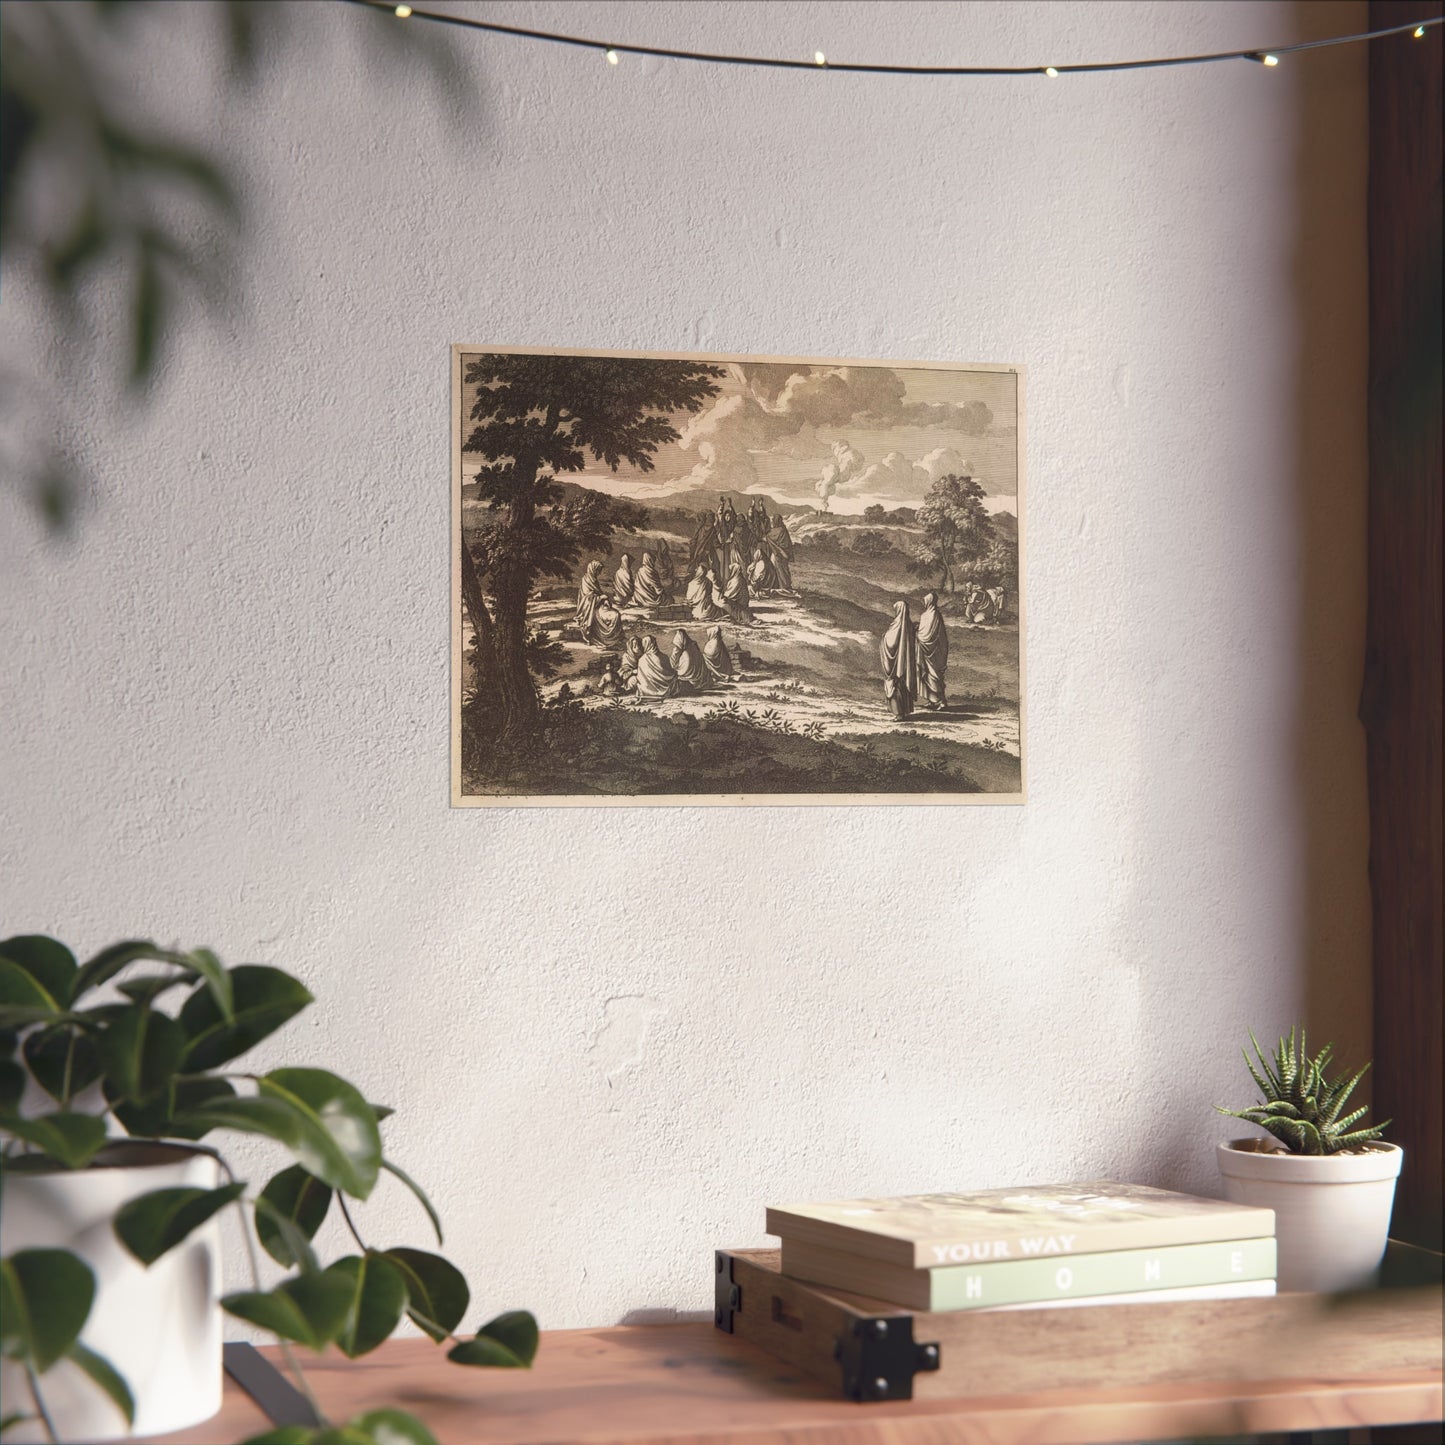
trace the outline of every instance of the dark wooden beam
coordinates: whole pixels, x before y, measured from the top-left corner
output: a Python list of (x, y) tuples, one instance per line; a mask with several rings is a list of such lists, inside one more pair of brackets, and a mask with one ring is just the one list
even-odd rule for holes
[[(1393, 1117), (1387, 1135), (1406, 1150), (1392, 1228), (1396, 1236), (1440, 1250), (1442, 1237), (1442, 898), (1442, 468), (1442, 36), (1437, 28), (1418, 40), (1405, 36), (1373, 42), (1369, 48), (1369, 451), (1367, 648), (1360, 714), (1367, 736), (1370, 819), (1370, 875), (1373, 899), (1374, 1117)], [(1417, 22), (1441, 14), (1440, 0), (1371, 0), (1370, 28)]]

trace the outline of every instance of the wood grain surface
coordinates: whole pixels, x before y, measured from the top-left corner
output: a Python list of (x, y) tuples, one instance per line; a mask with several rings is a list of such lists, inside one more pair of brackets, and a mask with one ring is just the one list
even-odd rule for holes
[[(914, 1399), (1017, 1395), (1062, 1389), (1126, 1389), (1203, 1381), (1281, 1384), (1315, 1379), (1321, 1361), (1348, 1361), (1353, 1376), (1405, 1370), (1440, 1371), (1443, 1353), (1441, 1284), (1339, 1297), (1288, 1293), (1269, 1298), (1092, 1306), (1065, 1310), (986, 1312), (913, 1312), (900, 1306), (804, 1283), (778, 1274), (778, 1251), (733, 1252), (731, 1277), (741, 1288), (741, 1309), (733, 1316), (733, 1329), (745, 1339), (812, 1375), (836, 1394), (843, 1389), (836, 1344), (853, 1333), (855, 1322), (880, 1316), (911, 1318), (914, 1341), (939, 1345), (940, 1369), (913, 1377)], [(1439, 1258), (1419, 1253), (1418, 1273), (1438, 1277)]]
[[(855, 1405), (836, 1399), (812, 1377), (709, 1324), (547, 1331), (531, 1372), (469, 1370), (448, 1364), (441, 1350), (424, 1340), (394, 1340), (359, 1362), (329, 1354), (307, 1371), (322, 1407), (337, 1420), (388, 1403), (424, 1418), (442, 1445), (521, 1445), (525, 1442), (572, 1442), (587, 1445), (812, 1445), (1045, 1445), (1326, 1429), (1441, 1418), (1441, 1368), (1384, 1370), (1373, 1375), (1200, 1384), (1183, 1381), (1146, 1387), (1053, 1389), (1022, 1395), (983, 1390), (965, 1398)], [(222, 1414), (193, 1430), (163, 1437), (168, 1445), (221, 1445), (265, 1428), (257, 1409), (229, 1382)]]

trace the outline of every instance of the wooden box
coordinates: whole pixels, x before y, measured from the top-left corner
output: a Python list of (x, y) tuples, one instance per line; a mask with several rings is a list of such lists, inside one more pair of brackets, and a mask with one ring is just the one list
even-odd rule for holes
[(1237, 1300), (1179, 1301), (997, 1311), (919, 1312), (782, 1276), (776, 1249), (717, 1252), (715, 1324), (820, 1379), (845, 1398), (861, 1402), (1008, 1394), (1072, 1388), (1118, 1388), (1178, 1382), (1347, 1378), (1393, 1371), (1440, 1370), (1442, 1359), (1442, 1255), (1392, 1242), (1377, 1289), (1339, 1296), (1297, 1293)]

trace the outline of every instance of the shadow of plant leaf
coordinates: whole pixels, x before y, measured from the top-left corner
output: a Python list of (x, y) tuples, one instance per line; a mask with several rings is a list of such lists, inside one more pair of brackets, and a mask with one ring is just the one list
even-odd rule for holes
[[(120, 374), (131, 400), (144, 403), (163, 366), (189, 299), (214, 315), (227, 309), (227, 283), (245, 234), (247, 206), (235, 177), (236, 166), (223, 150), (203, 149), (147, 124), (147, 74), (141, 65), (148, 21), (220, 27), (228, 83), (242, 89), (286, 52), (289, 8), (266, 0), (221, 0), (206, 6), (177, 7), (162, 0), (35, 0), (0, 6), (0, 247), (6, 259), (6, 285), (31, 284), (51, 313), (67, 365), (101, 375), (114, 364), (100, 344), (108, 328), (89, 313), (96, 303), (90, 281), (104, 272), (107, 304), (124, 297), (126, 324)], [(448, 36), (398, 24), (381, 11), (375, 20), (340, 26), (392, 69), (414, 64), (453, 103), (471, 109), (471, 92)], [(64, 530), (86, 489), (63, 444), (10, 445), (0, 455), (5, 481), (27, 492), (49, 531)], [(6, 399), (12, 431), (65, 431), (47, 397), (23, 417), (13, 398), (54, 392), (57, 378), (19, 378)]]

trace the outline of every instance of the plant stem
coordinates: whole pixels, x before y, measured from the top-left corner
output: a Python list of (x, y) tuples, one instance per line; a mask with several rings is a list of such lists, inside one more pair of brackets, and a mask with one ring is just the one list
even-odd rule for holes
[(25, 1373), (32, 1398), (49, 1440), (53, 1442), (58, 1441), (58, 1435), (40, 1393), (38, 1379), (31, 1365), (27, 1362), (25, 1366)]
[[(364, 1252), (368, 1252), (368, 1247), (360, 1235), (353, 1221), (345, 1202), (344, 1196), (339, 1190), (335, 1196), (346, 1224), (355, 1242)], [(452, 1331), (446, 1331), (444, 1336), (454, 1344), (461, 1343)], [(439, 1329), (443, 1329), (436, 1321), (427, 1320)]]
[(345, 1222), (354, 1240), (363, 1252), (367, 1252), (368, 1248), (356, 1228), (345, 1203), (344, 1195), (337, 1190), (336, 1198)]
[(62, 1088), (61, 1107), (63, 1111), (69, 1109), (72, 1088), (74, 1052), (78, 1036), (72, 1031), (69, 1035), (62, 1082)]
[[(312, 1391), (301, 1367), (287, 1341), (277, 1335), (277, 1341), (284, 1360), (297, 1382), (298, 1387), (310, 1406), (318, 1422), (323, 1426), (331, 1424)], [(262, 1292), (259, 1261), (243, 1198), (238, 1198), (235, 1203), (241, 1222), (241, 1230), (247, 1252), (253, 1287), (258, 1293)], [(224, 1171), (229, 1183), (236, 1182), (234, 1174), (225, 1158), (217, 1152), (209, 1151)]]

